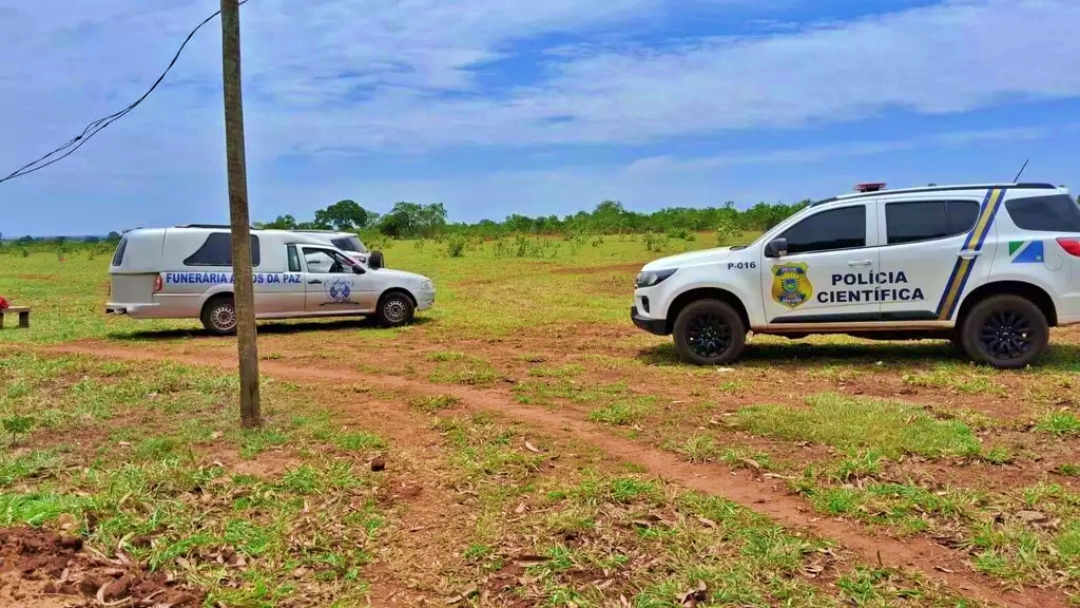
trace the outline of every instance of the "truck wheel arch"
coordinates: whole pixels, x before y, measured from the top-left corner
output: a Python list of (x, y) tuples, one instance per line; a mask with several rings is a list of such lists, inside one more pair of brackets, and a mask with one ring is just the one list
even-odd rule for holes
[(749, 329), (751, 325), (747, 309), (739, 297), (732, 292), (724, 289), (706, 287), (691, 289), (678, 295), (669, 306), (666, 319), (666, 329), (669, 334), (673, 331), (675, 321), (682, 310), (695, 301), (709, 299), (722, 301), (732, 306), (740, 315), (745, 327)]
[(1052, 298), (1046, 290), (1032, 283), (1008, 280), (987, 283), (978, 287), (965, 297), (961, 303), (956, 318), (957, 326), (961, 323), (969, 311), (979, 302), (991, 296), (1004, 294), (1020, 296), (1034, 303), (1041, 311), (1046, 318), (1050, 327), (1055, 327), (1057, 323), (1057, 312)]

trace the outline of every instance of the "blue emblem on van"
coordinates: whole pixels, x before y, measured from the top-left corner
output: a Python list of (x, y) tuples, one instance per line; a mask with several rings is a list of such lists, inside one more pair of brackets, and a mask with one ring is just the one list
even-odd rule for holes
[(344, 279), (333, 279), (327, 282), (326, 287), (327, 294), (334, 303), (350, 303), (349, 298), (351, 294), (352, 282)]

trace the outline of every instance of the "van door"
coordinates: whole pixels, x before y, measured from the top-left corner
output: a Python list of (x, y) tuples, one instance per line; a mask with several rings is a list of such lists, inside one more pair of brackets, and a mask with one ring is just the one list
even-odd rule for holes
[(313, 314), (359, 313), (364, 311), (361, 295), (362, 291), (360, 283), (363, 277), (354, 273), (352, 263), (341, 254), (333, 250), (309, 246), (301, 246), (302, 258), (306, 271), (304, 276), (306, 311)]

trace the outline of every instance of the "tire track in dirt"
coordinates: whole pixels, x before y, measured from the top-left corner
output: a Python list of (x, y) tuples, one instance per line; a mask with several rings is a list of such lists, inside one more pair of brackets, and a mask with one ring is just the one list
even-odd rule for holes
[[(816, 517), (803, 499), (793, 494), (775, 480), (767, 481), (737, 472), (722, 464), (701, 464), (682, 461), (672, 454), (603, 431), (590, 422), (549, 410), (521, 405), (512, 399), (487, 391), (467, 387), (439, 385), (399, 377), (366, 375), (344, 368), (300, 368), (288, 362), (259, 361), (260, 373), (285, 380), (329, 384), (366, 384), (414, 394), (448, 394), (460, 398), (464, 409), (498, 414), (548, 431), (551, 435), (569, 437), (596, 446), (611, 456), (640, 466), (650, 473), (693, 490), (722, 497), (769, 517), (784, 527), (804, 530), (820, 538), (835, 540), (861, 557), (866, 563), (895, 568), (910, 568), (922, 571), (926, 577), (947, 585), (962, 595), (985, 602), (1019, 608), (1067, 608), (1067, 599), (1059, 592), (1033, 587), (1017, 591), (1004, 590), (988, 577), (971, 571), (965, 555), (923, 538), (899, 539), (867, 534), (855, 523), (836, 518)], [(161, 352), (145, 348), (124, 348), (102, 343), (76, 343), (44, 348), (42, 352), (134, 361), (166, 361), (190, 365), (237, 369), (236, 359), (208, 353), (196, 356)], [(366, 402), (364, 416), (372, 416), (372, 406), (400, 415), (399, 411)]]

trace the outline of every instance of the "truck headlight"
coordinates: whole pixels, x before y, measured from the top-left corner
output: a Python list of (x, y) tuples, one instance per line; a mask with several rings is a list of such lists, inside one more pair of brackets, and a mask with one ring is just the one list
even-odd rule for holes
[(668, 269), (656, 271), (645, 271), (640, 273), (637, 277), (635, 284), (636, 288), (652, 287), (664, 281), (675, 273), (678, 269)]

